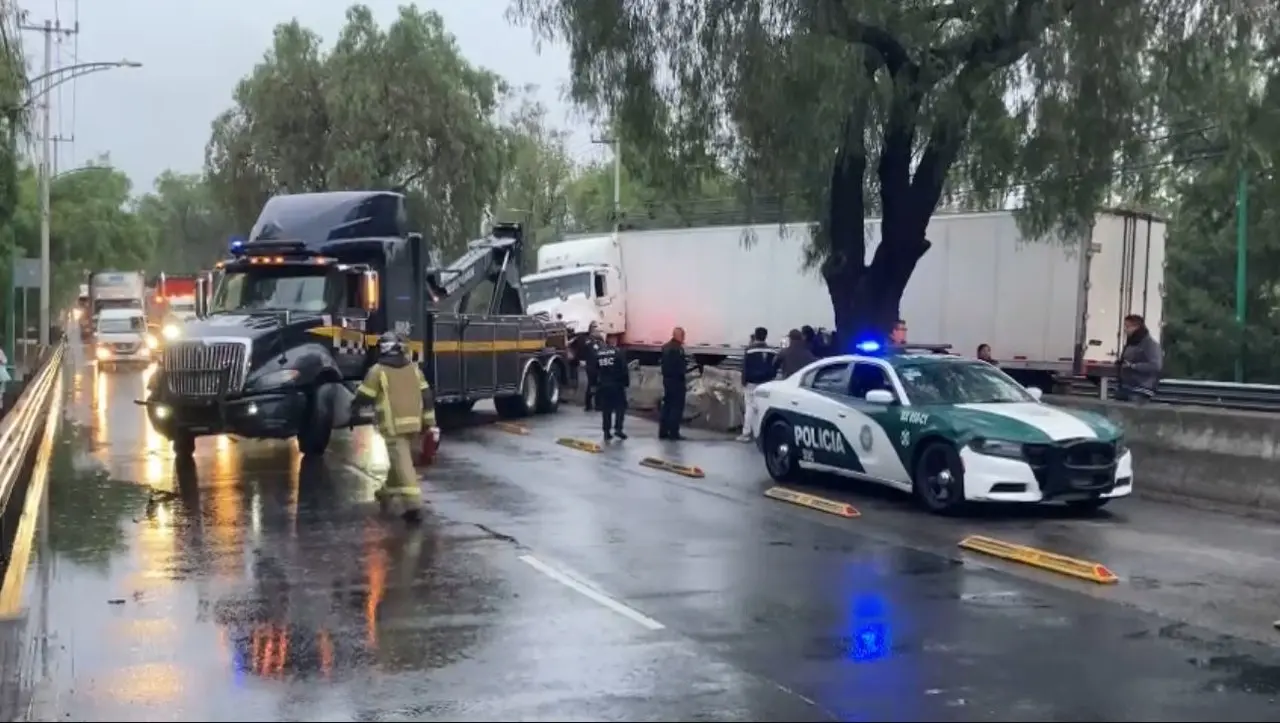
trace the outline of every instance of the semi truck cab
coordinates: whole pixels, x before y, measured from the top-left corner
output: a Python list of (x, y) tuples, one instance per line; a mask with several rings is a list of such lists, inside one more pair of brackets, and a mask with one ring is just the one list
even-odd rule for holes
[(466, 406), (491, 397), (500, 415), (511, 416), (554, 411), (564, 376), (564, 328), (525, 315), (519, 285), (520, 227), (496, 227), (490, 237), (473, 242), (465, 255), (452, 265), (440, 268), (422, 234), (408, 232), (403, 197), (391, 192), (360, 191), (283, 195), (267, 201), (247, 241), (232, 244), (230, 257), (218, 265), (216, 290), (209, 296), (197, 289), (197, 318), (183, 324), (175, 338), (166, 339), (144, 403), (154, 428), (172, 441), (178, 454), (191, 454), (198, 436), (228, 433), (247, 438), (296, 438), (303, 454), (318, 455), (326, 449), (333, 429), (371, 421), (347, 418), (354, 389), (376, 357), (376, 337), (390, 329), (404, 335), (411, 359), (420, 364), (441, 405)]

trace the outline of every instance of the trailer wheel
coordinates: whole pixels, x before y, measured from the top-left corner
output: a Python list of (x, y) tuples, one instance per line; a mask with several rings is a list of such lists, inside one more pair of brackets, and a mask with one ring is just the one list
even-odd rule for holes
[(507, 419), (521, 418), (534, 414), (537, 410), (539, 391), (539, 371), (536, 365), (530, 364), (526, 370), (520, 385), (518, 394), (514, 395), (495, 398), (494, 403), (498, 416)]

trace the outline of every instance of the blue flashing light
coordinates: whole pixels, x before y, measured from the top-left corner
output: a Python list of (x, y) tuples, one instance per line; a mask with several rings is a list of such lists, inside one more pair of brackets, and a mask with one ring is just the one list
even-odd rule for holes
[(871, 354), (878, 353), (883, 348), (880, 342), (873, 340), (866, 340), (856, 343), (854, 346), (856, 352), (863, 354)]
[(240, 237), (233, 237), (230, 241), (229, 247), (231, 255), (241, 255), (244, 253), (245, 243), (244, 239)]

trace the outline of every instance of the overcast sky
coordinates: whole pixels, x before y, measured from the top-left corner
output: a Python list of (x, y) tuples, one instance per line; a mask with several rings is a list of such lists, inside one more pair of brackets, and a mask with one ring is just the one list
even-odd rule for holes
[[(55, 65), (126, 59), (143, 63), (143, 68), (111, 70), (87, 76), (62, 86), (54, 100), (54, 132), (75, 142), (58, 143), (57, 168), (64, 171), (108, 152), (114, 165), (128, 173), (138, 190), (147, 190), (162, 170), (199, 171), (212, 119), (230, 105), (233, 86), (259, 62), (270, 43), (274, 25), (295, 18), (330, 42), (338, 35), (348, 0), (17, 0), (32, 24), (55, 19), (72, 26), (78, 13), (81, 34), (55, 45)], [(580, 158), (595, 157), (603, 150), (591, 145), (589, 130), (559, 97), (568, 75), (568, 54), (560, 47), (544, 47), (539, 54), (527, 29), (510, 26), (503, 17), (509, 0), (419, 0), (418, 7), (439, 11), (468, 60), (498, 72), (514, 85), (537, 84), (541, 100), (551, 109), (551, 121), (574, 131), (571, 150)], [(22, 42), (34, 76), (42, 72), (43, 33), (24, 32)], [(384, 25), (392, 20), (403, 0), (365, 0)]]

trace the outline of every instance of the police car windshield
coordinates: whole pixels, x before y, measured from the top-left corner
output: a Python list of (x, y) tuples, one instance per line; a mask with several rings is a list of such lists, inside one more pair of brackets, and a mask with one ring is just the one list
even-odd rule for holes
[(591, 285), (591, 272), (576, 273), (525, 282), (524, 287), (526, 298), (526, 304), (532, 304), (577, 294), (581, 294), (590, 297)]
[(211, 305), (211, 312), (254, 311), (291, 311), (320, 313), (326, 311), (328, 305), (329, 285), (323, 269), (276, 266), (227, 273), (218, 288)]
[(942, 405), (1031, 402), (1035, 399), (1012, 379), (994, 367), (984, 362), (943, 362), (935, 361), (897, 366), (898, 375), (908, 398), (913, 405)]

